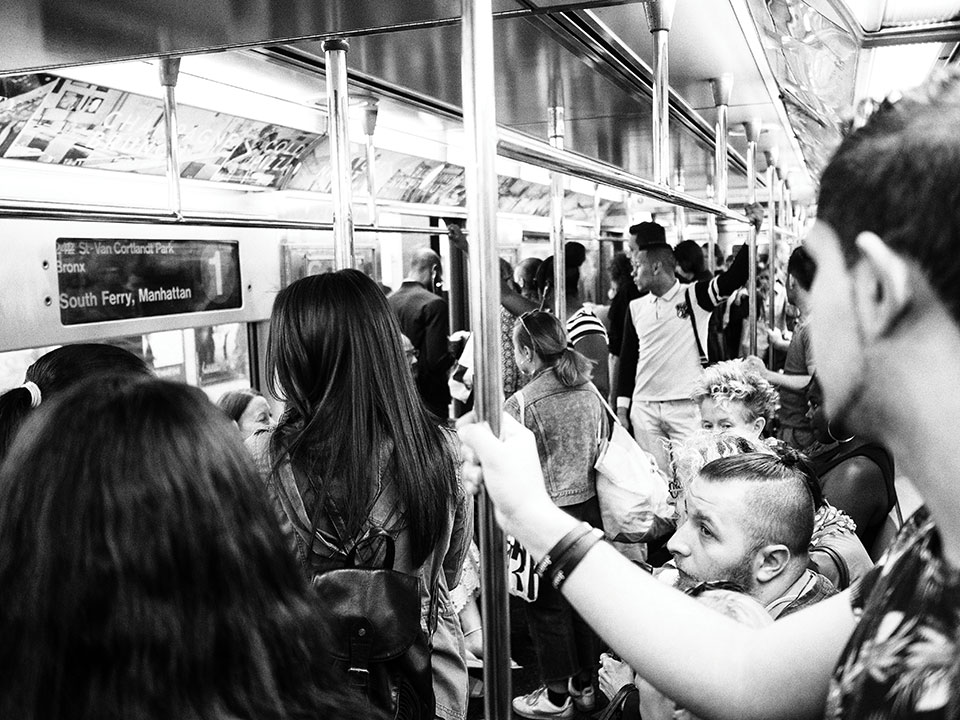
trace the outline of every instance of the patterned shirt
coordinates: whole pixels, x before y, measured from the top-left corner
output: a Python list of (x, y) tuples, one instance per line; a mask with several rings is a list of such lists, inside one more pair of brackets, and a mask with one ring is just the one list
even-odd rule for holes
[(568, 318), (566, 324), (566, 329), (570, 343), (575, 346), (580, 340), (589, 335), (596, 334), (602, 336), (607, 343), (608, 337), (606, 329), (599, 317), (591, 310), (585, 307), (582, 307)]
[(957, 642), (960, 625), (960, 571), (949, 566), (943, 558), (940, 538), (927, 511), (922, 507), (905, 525), (894, 544), (878, 565), (852, 589), (851, 605), (859, 620), (832, 678), (825, 717), (830, 720), (890, 720), (911, 719), (936, 720), (960, 717), (960, 649)]

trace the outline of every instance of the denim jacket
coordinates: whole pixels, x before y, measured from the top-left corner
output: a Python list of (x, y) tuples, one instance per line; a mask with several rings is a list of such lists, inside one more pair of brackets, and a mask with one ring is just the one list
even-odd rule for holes
[(545, 368), (520, 391), (506, 401), (504, 409), (516, 419), (520, 420), (520, 408), (518, 395), (522, 394), (524, 403), (524, 424), (535, 436), (547, 491), (554, 503), (561, 507), (578, 504), (596, 496), (596, 472), (593, 466), (597, 456), (599, 437), (605, 437), (609, 429), (609, 418), (596, 389), (590, 381), (574, 387), (564, 387), (551, 368)]
[[(419, 568), (413, 564), (411, 543), (402, 512), (398, 512), (396, 490), (389, 477), (382, 477), (383, 488), (370, 513), (368, 522), (374, 526), (384, 527), (395, 539), (394, 569), (418, 577), (421, 605), (421, 629), (432, 639), (434, 686), (437, 716), (446, 720), (464, 720), (466, 712), (466, 669), (463, 651), (462, 632), (447, 589), (457, 585), (472, 534), (473, 516), (472, 497), (464, 493), (459, 479), (460, 461), (456, 436), (450, 431), (450, 446), (458, 476), (457, 495), (450, 501), (450, 516), (446, 533), (433, 552)], [(292, 518), (297, 518), (301, 526), (312, 527), (292, 473), (274, 472), (270, 448), (271, 431), (260, 431), (246, 441), (275, 508), (281, 529), (308, 582), (312, 579), (308, 561), (308, 547), (295, 530)], [(383, 454), (389, 456), (390, 447), (383, 449)]]

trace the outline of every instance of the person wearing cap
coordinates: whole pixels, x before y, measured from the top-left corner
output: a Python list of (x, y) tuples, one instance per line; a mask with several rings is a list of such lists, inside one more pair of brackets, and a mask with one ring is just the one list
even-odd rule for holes
[(726, 296), (745, 283), (748, 277), (748, 257), (746, 252), (740, 251), (729, 269), (716, 277), (683, 284), (676, 277), (676, 259), (672, 248), (666, 241), (664, 227), (654, 222), (643, 222), (630, 227), (631, 239), (630, 256), (638, 289), (649, 294), (630, 302), (624, 326), (618, 382), (617, 412), (620, 422), (633, 430), (634, 437), (643, 448), (654, 455), (661, 469), (667, 472), (672, 467), (669, 444), (681, 442), (695, 433), (700, 425), (699, 412), (690, 395), (706, 361), (706, 346), (710, 313)]

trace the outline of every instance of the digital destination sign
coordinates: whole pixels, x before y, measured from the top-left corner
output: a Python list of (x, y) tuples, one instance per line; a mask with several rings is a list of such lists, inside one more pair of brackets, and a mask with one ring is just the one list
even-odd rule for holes
[(58, 287), (57, 301), (63, 326), (135, 318), (239, 308), (242, 300), (238, 241), (58, 238), (56, 242)]

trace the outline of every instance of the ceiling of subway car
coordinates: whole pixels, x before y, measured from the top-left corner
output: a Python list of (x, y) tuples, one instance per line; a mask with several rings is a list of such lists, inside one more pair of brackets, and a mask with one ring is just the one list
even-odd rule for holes
[[(497, 123), (547, 141), (549, 108), (556, 103), (564, 106), (565, 148), (622, 168), (635, 175), (649, 178), (653, 175), (652, 112), (649, 85), (644, 85), (649, 68), (640, 59), (634, 70), (642, 75), (636, 78), (604, 64), (595, 49), (579, 43), (554, 16), (499, 18), (494, 26)], [(449, 108), (461, 107), (460, 49), (461, 41), (459, 26), (441, 26), (351, 38), (346, 62), (354, 74), (397, 86)], [(703, 196), (713, 179), (713, 156), (711, 123), (702, 119), (697, 133), (675, 121), (671, 125), (672, 166), (684, 169), (680, 181), (686, 191)], [(649, 36), (639, 3), (615, 8)], [(296, 50), (321, 62), (324, 55), (319, 42), (296, 44)], [(594, 15), (578, 12), (577, 25), (603, 28)], [(731, 186), (745, 185), (743, 169), (731, 173)]]
[[(170, 54), (182, 54), (306, 38), (364, 34), (441, 22), (459, 22), (462, 0), (206, 0), (201, 3), (188, 0), (6, 0), (0, 4), (0, 74), (80, 64)], [(493, 13), (500, 15), (528, 14), (546, 10), (616, 4), (638, 0), (492, 0)]]

